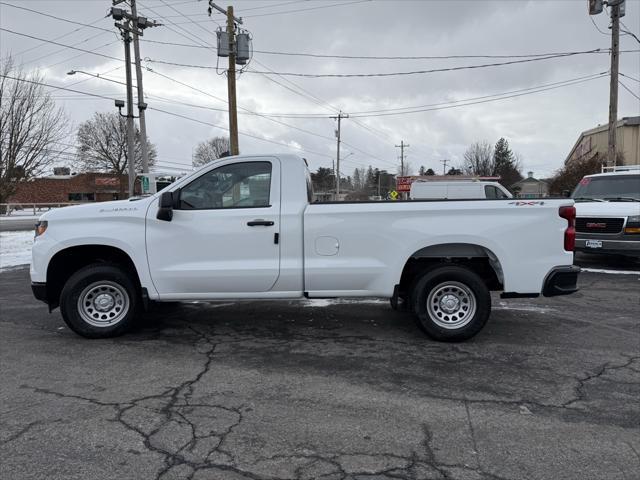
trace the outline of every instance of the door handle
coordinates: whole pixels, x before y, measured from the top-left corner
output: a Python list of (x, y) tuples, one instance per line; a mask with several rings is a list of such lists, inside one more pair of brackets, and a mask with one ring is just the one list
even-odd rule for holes
[(249, 226), (273, 226), (275, 222), (259, 219), (258, 219), (251, 221), (247, 222), (248, 227)]

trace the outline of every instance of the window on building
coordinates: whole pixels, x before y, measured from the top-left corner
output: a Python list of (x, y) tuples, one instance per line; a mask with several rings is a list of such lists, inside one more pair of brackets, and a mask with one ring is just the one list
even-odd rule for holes
[(180, 190), (180, 209), (217, 209), (228, 208), (269, 207), (269, 203), (272, 167), (270, 162), (245, 162), (226, 165), (210, 171), (201, 176)]
[(70, 202), (90, 202), (95, 201), (95, 194), (93, 193), (69, 193), (68, 198)]

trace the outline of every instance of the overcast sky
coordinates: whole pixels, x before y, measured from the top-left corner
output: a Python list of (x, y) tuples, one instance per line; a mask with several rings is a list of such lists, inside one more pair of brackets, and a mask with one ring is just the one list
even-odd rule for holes
[[(404, 72), (507, 62), (523, 58), (393, 59), (387, 60), (323, 58), (262, 53), (271, 52), (358, 56), (428, 56), (525, 55), (610, 48), (607, 13), (592, 17), (587, 14), (587, 0), (478, 1), (426, 0), (322, 1), (246, 0), (230, 2), (253, 37), (254, 59), (238, 80), (238, 105), (249, 111), (270, 114), (303, 114), (314, 118), (267, 118), (239, 113), (240, 153), (298, 152), (308, 160), (312, 169), (331, 165), (336, 149), (334, 133), (336, 122), (329, 117), (341, 109), (353, 117), (342, 121), (343, 155), (342, 173), (350, 176), (355, 167), (373, 166), (395, 172), (399, 164), (397, 143), (408, 142), (407, 158), (415, 171), (421, 165), (442, 172), (442, 158), (457, 167), (468, 144), (478, 140), (496, 141), (503, 136), (523, 158), (523, 171), (533, 170), (537, 177), (546, 177), (560, 167), (581, 131), (608, 122), (609, 81), (607, 75), (535, 93), (527, 89), (556, 87), (558, 83), (608, 71), (609, 52), (577, 55), (494, 67), (383, 77), (318, 78), (266, 75), (253, 71), (316, 74), (363, 74)], [(194, 145), (208, 137), (228, 134), (225, 130), (161, 112), (155, 108), (226, 128), (229, 120), (225, 111), (227, 92), (224, 71), (164, 64), (157, 61), (216, 67), (215, 47), (215, 31), (225, 20), (218, 12), (209, 19), (205, 0), (139, 0), (137, 12), (166, 25), (145, 30), (144, 40), (196, 45), (201, 48), (141, 42), (143, 64), (156, 72), (143, 72), (147, 105), (148, 138), (157, 145), (159, 165), (167, 168), (190, 164)], [(116, 34), (65, 22), (8, 6), (14, 5), (115, 31), (113, 19), (104, 17), (111, 3), (107, 0), (1, 0), (0, 13), (2, 28), (123, 59), (123, 46)], [(69, 69), (82, 70), (124, 82), (123, 62), (0, 31), (1, 55), (13, 54), (26, 70), (41, 69), (48, 83), (125, 100), (124, 86), (80, 74), (67, 76)], [(52, 92), (76, 126), (97, 111), (116, 112), (113, 101), (57, 90)], [(640, 44), (629, 35), (621, 37), (621, 53), (620, 68), (622, 83), (640, 96)], [(640, 102), (621, 86), (619, 93), (619, 117), (640, 115)], [(640, 37), (640, 0), (628, 0), (623, 24)], [(354, 117), (358, 113), (427, 105), (430, 111), (396, 115)], [(525, 95), (489, 101), (506, 92)], [(481, 103), (459, 102), (484, 96)]]

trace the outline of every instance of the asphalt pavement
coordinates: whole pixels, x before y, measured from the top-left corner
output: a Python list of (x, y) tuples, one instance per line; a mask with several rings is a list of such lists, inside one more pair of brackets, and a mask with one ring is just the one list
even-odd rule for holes
[(64, 325), (58, 310), (51, 313), (31, 296), (26, 268), (0, 272), (0, 477), (8, 479), (254, 479), (580, 479), (640, 479), (640, 274), (582, 273), (579, 293), (565, 297), (496, 301), (489, 324), (474, 340), (459, 344), (442, 344), (427, 339), (408, 315), (392, 311), (385, 300), (306, 302), (194, 303), (156, 309), (133, 333), (116, 339), (91, 341), (76, 336)]

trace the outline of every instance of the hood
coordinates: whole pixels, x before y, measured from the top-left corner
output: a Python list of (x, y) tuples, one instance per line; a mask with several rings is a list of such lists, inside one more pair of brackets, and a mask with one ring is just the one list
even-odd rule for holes
[(154, 197), (135, 197), (132, 199), (104, 202), (97, 202), (58, 208), (50, 210), (41, 216), (40, 220), (52, 221), (50, 220), (71, 219), (96, 218), (103, 216), (107, 217), (144, 216), (149, 203), (153, 201)]
[(575, 205), (577, 217), (625, 217), (633, 215), (640, 215), (640, 202), (613, 202), (605, 201), (603, 202), (576, 202)]

